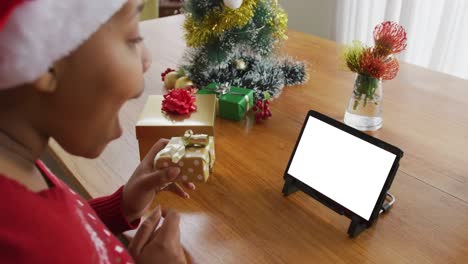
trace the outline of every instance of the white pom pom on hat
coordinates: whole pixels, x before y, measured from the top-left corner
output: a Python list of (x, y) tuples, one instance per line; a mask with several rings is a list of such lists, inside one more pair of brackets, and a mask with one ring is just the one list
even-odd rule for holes
[(0, 90), (13, 87), (36, 80), (41, 74), (45, 73), (54, 62), (69, 54), (90, 37), (104, 23), (129, 0), (0, 0)]

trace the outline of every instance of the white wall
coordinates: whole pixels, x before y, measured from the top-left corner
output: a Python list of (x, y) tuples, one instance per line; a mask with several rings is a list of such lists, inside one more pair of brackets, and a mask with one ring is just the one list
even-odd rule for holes
[(289, 28), (296, 31), (299, 31), (315, 35), (332, 40), (335, 23), (335, 14), (336, 0), (280, 0), (279, 2), (288, 14), (289, 20)]

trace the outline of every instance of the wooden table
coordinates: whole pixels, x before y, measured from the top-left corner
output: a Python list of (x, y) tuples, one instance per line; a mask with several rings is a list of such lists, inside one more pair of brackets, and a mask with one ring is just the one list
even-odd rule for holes
[[(284, 50), (289, 54), (308, 62), (310, 79), (306, 85), (286, 88), (280, 98), (272, 103), (273, 118), (261, 125), (254, 125), (251, 119), (238, 123), (220, 119), (216, 123), (217, 160), (214, 174), (206, 185), (199, 185), (191, 200), (182, 200), (170, 194), (163, 194), (157, 197), (157, 204), (178, 209), (182, 215), (181, 229), (183, 243), (199, 263), (468, 263), (468, 81), (459, 79), (403, 63), (400, 74), (395, 80), (384, 83), (384, 101), (385, 125), (373, 135), (398, 146), (406, 152), (391, 190), (398, 200), (390, 213), (381, 217), (376, 226), (352, 240), (345, 235), (350, 220), (335, 213), (300, 192), (285, 199), (281, 193), (283, 181), (282, 176), (307, 111), (313, 109), (342, 121), (345, 106), (352, 91), (353, 74), (341, 70), (338, 59), (339, 47), (333, 42), (297, 32), (290, 32)], [(161, 93), (160, 73), (167, 67), (176, 67), (185, 48), (181, 28), (182, 16), (176, 16), (142, 23), (142, 32), (153, 55), (154, 64), (146, 76), (146, 90), (144, 96), (127, 104), (121, 112), (121, 118), (125, 131), (124, 136), (110, 145), (99, 159), (87, 160), (67, 155), (55, 143), (51, 143), (52, 153), (62, 166), (91, 197), (110, 193), (125, 183), (138, 163), (138, 146), (135, 137), (135, 123), (148, 95)]]

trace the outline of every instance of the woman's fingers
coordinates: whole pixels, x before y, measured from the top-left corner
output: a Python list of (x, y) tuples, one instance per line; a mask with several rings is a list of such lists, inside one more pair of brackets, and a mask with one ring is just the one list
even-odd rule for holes
[(184, 182), (183, 185), (184, 187), (191, 190), (195, 190), (196, 188), (195, 184), (191, 182)]
[(177, 183), (173, 183), (169, 185), (165, 190), (167, 190), (183, 198), (190, 198), (190, 195)]
[(167, 190), (172, 192), (184, 198), (189, 198), (189, 194), (181, 187), (183, 186), (190, 190), (195, 190), (196, 188), (195, 184), (191, 182), (183, 182), (182, 185), (174, 182), (177, 181), (181, 171), (179, 167), (168, 167), (170, 168), (159, 169), (149, 174), (142, 178), (139, 184), (146, 189), (154, 189), (157, 191)]
[(159, 191), (165, 188), (171, 183), (177, 180), (178, 177), (180, 173), (180, 168), (176, 167), (168, 167), (170, 168), (159, 169), (149, 174), (144, 176), (141, 180), (139, 184), (145, 189), (155, 189)]
[(178, 213), (170, 209), (164, 212), (163, 213), (164, 220), (161, 225), (152, 235), (148, 243), (143, 250), (144, 253), (149, 252), (153, 258), (151, 263), (182, 263), (186, 264), (187, 262), (182, 245), (180, 239), (180, 230), (179, 226), (180, 222), (180, 217)]
[(148, 168), (152, 168), (153, 166), (154, 159), (158, 152), (165, 148), (169, 141), (168, 139), (159, 139), (153, 146), (142, 161), (142, 163), (148, 166), (151, 166)]
[(158, 230), (158, 233), (155, 239), (152, 240), (148, 243), (167, 243), (170, 245), (176, 245), (180, 246), (180, 230), (179, 226), (180, 222), (180, 215), (176, 211), (172, 210), (168, 210), (164, 217), (164, 220), (161, 226)]
[(139, 255), (144, 246), (148, 243), (155, 229), (158, 225), (161, 219), (162, 213), (159, 205), (153, 212), (140, 226), (133, 239), (129, 245), (129, 251), (134, 257)]
[(195, 262), (193, 258), (189, 252), (188, 253), (187, 249), (183, 247), (184, 254), (187, 262), (187, 264), (195, 264)]

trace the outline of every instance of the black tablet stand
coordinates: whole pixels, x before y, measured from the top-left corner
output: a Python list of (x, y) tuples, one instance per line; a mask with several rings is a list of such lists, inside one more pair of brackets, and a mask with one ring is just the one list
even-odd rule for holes
[(285, 197), (299, 190), (309, 195), (336, 212), (341, 215), (344, 215), (351, 219), (351, 222), (349, 227), (347, 233), (350, 238), (354, 238), (358, 236), (362, 232), (371, 226), (372, 224), (355, 215), (347, 213), (346, 211), (338, 209), (341, 206), (335, 206), (334, 204), (325, 202), (325, 199), (322, 199), (319, 194), (306, 185), (302, 183), (296, 179), (291, 177), (285, 177), (285, 181), (282, 192)]

